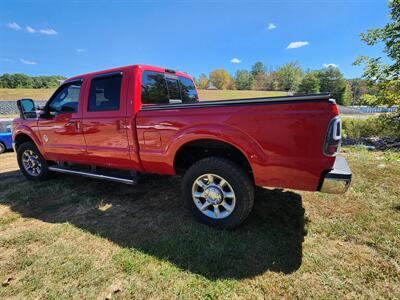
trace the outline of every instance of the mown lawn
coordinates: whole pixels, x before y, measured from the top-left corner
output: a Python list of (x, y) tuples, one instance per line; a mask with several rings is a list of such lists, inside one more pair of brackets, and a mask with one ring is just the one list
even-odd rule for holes
[(258, 299), (263, 298), (367, 298), (372, 299), (399, 298), (400, 250), (400, 153), (369, 152), (346, 148), (345, 153), (354, 172), (353, 184), (347, 194), (339, 196), (286, 190), (257, 190), (254, 210), (247, 222), (236, 231), (218, 231), (196, 223), (182, 206), (179, 194), (180, 178), (149, 175), (144, 176), (140, 185), (135, 187), (70, 176), (56, 176), (47, 182), (35, 183), (26, 181), (17, 170), (14, 153), (0, 154), (0, 279), (7, 282), (0, 289), (0, 298), (30, 299), (35, 298), (115, 299), (130, 298), (142, 299), (153, 298), (226, 298)]

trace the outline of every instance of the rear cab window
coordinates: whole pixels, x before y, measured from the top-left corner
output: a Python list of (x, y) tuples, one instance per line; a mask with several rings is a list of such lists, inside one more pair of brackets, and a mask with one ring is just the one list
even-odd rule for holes
[(141, 100), (143, 105), (163, 105), (183, 103), (193, 103), (198, 101), (198, 95), (193, 81), (189, 78), (172, 74), (153, 71), (145, 71), (142, 73)]

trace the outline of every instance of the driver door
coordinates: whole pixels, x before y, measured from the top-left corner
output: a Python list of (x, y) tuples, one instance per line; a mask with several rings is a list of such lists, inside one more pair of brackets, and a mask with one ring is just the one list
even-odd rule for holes
[(66, 83), (59, 87), (46, 105), (45, 110), (48, 112), (38, 120), (38, 125), (45, 153), (43, 153), (46, 159), (50, 160), (74, 162), (83, 162), (86, 154), (86, 146), (82, 129), (82, 112), (83, 82), (80, 80)]

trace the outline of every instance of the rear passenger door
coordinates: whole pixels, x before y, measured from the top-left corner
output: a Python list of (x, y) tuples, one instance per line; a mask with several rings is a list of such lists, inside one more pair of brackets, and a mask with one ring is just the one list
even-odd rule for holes
[(112, 72), (94, 76), (90, 79), (86, 93), (86, 99), (83, 112), (83, 132), (86, 143), (87, 158), (89, 163), (100, 166), (120, 168), (130, 168), (130, 157), (127, 133), (126, 106), (127, 90), (129, 82), (129, 76), (120, 72)]

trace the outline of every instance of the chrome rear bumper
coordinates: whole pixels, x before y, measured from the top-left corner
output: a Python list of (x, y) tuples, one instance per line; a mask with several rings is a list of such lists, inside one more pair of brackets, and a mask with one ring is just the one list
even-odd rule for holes
[(320, 192), (334, 194), (341, 194), (346, 192), (350, 185), (352, 177), (352, 173), (350, 168), (345, 158), (341, 156), (337, 156), (332, 170), (325, 175), (322, 181), (322, 184), (319, 190)]

